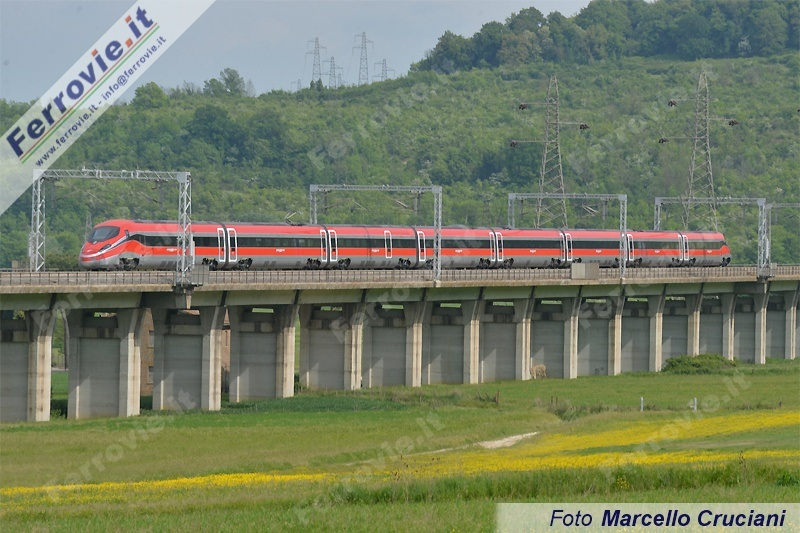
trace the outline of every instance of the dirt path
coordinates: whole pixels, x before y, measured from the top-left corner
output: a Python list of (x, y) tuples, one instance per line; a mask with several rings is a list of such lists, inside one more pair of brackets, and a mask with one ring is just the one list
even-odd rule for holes
[(476, 444), (486, 449), (496, 449), (511, 446), (524, 439), (537, 435), (539, 432), (534, 432), (530, 433), (522, 434), (490, 441), (484, 441)]
[(459, 450), (467, 449), (473, 446), (479, 446), (486, 449), (497, 449), (511, 446), (526, 438), (528, 438), (536, 435), (540, 432), (532, 432), (489, 441), (485, 441), (479, 442), (473, 445), (465, 445), (457, 447), (435, 450), (434, 451), (420, 452), (414, 455), (435, 454)]

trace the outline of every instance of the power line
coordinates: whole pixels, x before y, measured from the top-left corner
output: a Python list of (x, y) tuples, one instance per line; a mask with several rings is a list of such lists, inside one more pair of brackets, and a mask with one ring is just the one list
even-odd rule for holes
[(394, 74), (395, 70), (387, 66), (387, 61), (385, 58), (380, 62), (375, 63), (375, 66), (380, 65), (381, 67), (379, 75), (372, 76), (373, 78), (377, 78), (381, 81), (386, 81), (388, 78), (388, 72), (390, 71)]
[[(735, 126), (739, 124), (738, 120), (718, 117), (710, 118), (709, 113), (709, 91), (708, 80), (705, 72), (701, 72), (698, 82), (694, 98), (686, 99), (695, 101), (695, 120), (693, 137), (661, 137), (658, 142), (663, 144), (675, 139), (691, 139), (693, 143), (692, 155), (689, 172), (686, 193), (682, 196), (683, 228), (688, 231), (694, 222), (695, 229), (710, 229), (718, 230), (718, 204), (716, 197), (711, 159), (709, 125), (711, 120), (723, 120), (730, 126)], [(668, 107), (676, 107), (681, 100), (673, 99), (668, 101)]]
[(322, 74), (321, 65), (320, 50), (323, 49), (327, 50), (326, 47), (319, 45), (319, 39), (318, 37), (308, 43), (314, 43), (314, 49), (305, 53), (308, 54), (313, 54), (312, 79), (312, 83), (317, 82), (321, 83)]
[(337, 70), (342, 70), (342, 67), (337, 66), (335, 62), (335, 58), (332, 56), (329, 60), (325, 60), (324, 63), (328, 63), (328, 71), (327, 73), (329, 77), (328, 86), (329, 89), (337, 89), (341, 84), (341, 74), (337, 74)]
[[(560, 125), (577, 124), (582, 131), (589, 128), (587, 124), (575, 122), (562, 122), (560, 118), (559, 97), (557, 78), (554, 74), (550, 79), (546, 100), (542, 102), (521, 103), (517, 109), (524, 110), (536, 105), (545, 107), (545, 135), (543, 140), (517, 140), (511, 141), (511, 146), (515, 147), (521, 143), (543, 143), (543, 153), (540, 170), (539, 189), (536, 199), (535, 226), (538, 228), (555, 222), (563, 227), (568, 227), (563, 170), (560, 146)], [(552, 193), (552, 197), (547, 196)]]
[(358, 86), (369, 84), (368, 63), (367, 54), (367, 43), (373, 43), (373, 41), (367, 40), (365, 31), (360, 34), (355, 36), (356, 39), (361, 38), (361, 45), (353, 48), (360, 48), (360, 60)]

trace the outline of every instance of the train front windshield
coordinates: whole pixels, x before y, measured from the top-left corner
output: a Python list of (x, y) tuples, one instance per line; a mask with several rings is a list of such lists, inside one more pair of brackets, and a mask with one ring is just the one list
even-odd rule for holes
[(108, 240), (117, 236), (120, 232), (120, 228), (116, 226), (101, 226), (95, 228), (92, 232), (88, 238), (88, 242), (92, 244)]

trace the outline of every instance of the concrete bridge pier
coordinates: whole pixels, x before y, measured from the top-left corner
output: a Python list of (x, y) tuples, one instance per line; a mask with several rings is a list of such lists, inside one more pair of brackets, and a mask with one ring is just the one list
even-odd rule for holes
[(579, 295), (579, 289), (570, 287), (536, 287), (531, 304), (530, 351), (532, 373), (538, 373), (543, 367), (548, 378), (562, 378), (577, 377), (577, 359), (578, 349), (577, 340), (581, 299)]
[(417, 302), (404, 303), (403, 308), (406, 326), (406, 368), (405, 386), (420, 387), (422, 382), (422, 372), (424, 332), (429, 329), (428, 325), (431, 321), (431, 306), (430, 302), (424, 300)]
[(565, 317), (564, 322), (564, 342), (563, 365), (563, 377), (566, 379), (574, 379), (578, 377), (578, 363), (580, 319), (580, 313), (582, 301), (581, 296), (570, 298), (564, 298), (562, 301), (563, 312)]
[(796, 357), (797, 347), (797, 312), (798, 294), (797, 283), (787, 282), (771, 282), (769, 289), (769, 298), (766, 309), (765, 328), (765, 356), (792, 359)]
[(622, 371), (622, 327), (623, 312), (625, 304), (625, 295), (620, 295), (610, 299), (609, 303), (613, 313), (610, 318), (608, 336), (609, 341), (608, 346), (608, 375), (619, 375)]
[(364, 303), (346, 303), (339, 305), (328, 306), (315, 304), (301, 304), (299, 310), (299, 317), (301, 330), (300, 343), (300, 381), (305, 387), (325, 389), (354, 390), (361, 387), (361, 368), (364, 330), (368, 311), (374, 311)]
[(484, 312), (481, 318), (479, 372), (478, 379), (480, 383), (504, 380), (530, 380), (530, 327), (531, 299), (522, 300), (500, 301), (487, 301), (484, 306)]
[(770, 293), (766, 283), (759, 283), (754, 294), (755, 330), (755, 341), (754, 360), (755, 364), (765, 364), (767, 352), (767, 329), (768, 307)]
[(463, 364), (463, 384), (478, 384), (480, 379), (481, 353), (480, 349), (481, 345), (481, 320), (486, 303), (484, 300), (461, 301), (462, 318), (464, 325)]
[[(366, 304), (361, 368), (362, 372), (362, 386), (366, 388), (397, 385), (420, 386), (423, 348), (423, 334), (430, 319), (430, 304), (422, 299), (422, 292), (408, 295), (421, 300), (399, 303), (390, 303), (378, 301), (371, 301)], [(373, 295), (368, 291), (367, 299), (384, 298), (386, 292), (377, 292)]]
[(229, 398), (232, 402), (258, 399), (291, 397), (294, 393), (295, 331), (299, 305), (275, 305), (263, 308), (237, 305), (227, 307), (231, 330), (230, 357)]
[(67, 334), (69, 365), (69, 384), (68, 417), (72, 419), (102, 417), (128, 417), (140, 414), (140, 370), (141, 366), (140, 333), (144, 310), (138, 308), (104, 311), (74, 309), (67, 312)]
[(515, 370), (513, 379), (520, 380), (531, 380), (531, 327), (532, 315), (534, 307), (534, 300), (532, 296), (525, 300), (514, 300), (514, 315), (516, 344), (515, 349)]
[(731, 293), (720, 295), (721, 310), (722, 316), (722, 356), (728, 360), (733, 360), (735, 356), (735, 313), (736, 295)]
[(655, 372), (660, 371), (663, 365), (663, 317), (666, 299), (666, 294), (662, 291), (660, 294), (647, 297), (648, 303), (649, 331), (650, 335), (649, 342), (650, 346), (649, 353), (649, 372)]
[(459, 383), (479, 383), (481, 316), (486, 303), (476, 294), (475, 299), (454, 301), (444, 300), (431, 302), (430, 319), (427, 334), (423, 334), (423, 348), (421, 384)]
[(794, 291), (785, 293), (785, 348), (784, 357), (787, 359), (793, 359), (797, 358), (798, 346), (800, 343), (800, 321), (798, 321), (798, 306), (800, 303), (800, 288)]
[(703, 301), (703, 293), (693, 295), (689, 295), (685, 297), (688, 320), (687, 327), (687, 350), (686, 354), (694, 356), (700, 353), (701, 314)]
[(153, 410), (181, 410), (197, 408), (212, 411), (219, 410), (221, 406), (221, 337), (225, 308), (221, 306), (206, 306), (188, 310), (152, 308), (154, 331)]
[(700, 332), (697, 326), (690, 327), (695, 321), (698, 314), (696, 310), (697, 298), (692, 295), (686, 296), (682, 293), (672, 295), (668, 293), (664, 306), (662, 321), (662, 339), (663, 343), (662, 354), (662, 365), (668, 359), (685, 355), (694, 348), (695, 332)]
[(619, 288), (601, 290), (590, 288), (581, 292), (580, 302), (571, 302), (569, 308), (564, 308), (571, 310), (578, 305), (577, 364), (577, 376), (602, 375), (617, 375), (621, 370), (622, 320), (625, 298)]
[(738, 287), (734, 304), (733, 329), (733, 339), (734, 357), (743, 362), (753, 363), (758, 362), (757, 336), (761, 335), (759, 324), (757, 309), (761, 303), (755, 289), (755, 283), (747, 286)]
[(27, 311), (20, 318), (0, 318), (0, 422), (29, 421), (46, 421), (50, 420), (52, 337), (57, 311), (47, 309)]

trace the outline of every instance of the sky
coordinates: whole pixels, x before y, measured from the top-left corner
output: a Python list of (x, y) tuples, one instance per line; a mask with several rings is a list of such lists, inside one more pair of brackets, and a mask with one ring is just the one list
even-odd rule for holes
[[(298, 79), (304, 88), (311, 82), (313, 40), (319, 38), (322, 60), (333, 57), (346, 85), (356, 85), (359, 76), (361, 33), (366, 31), (369, 75), (371, 82), (380, 74), (380, 62), (386, 59), (390, 77), (406, 76), (411, 64), (422, 59), (447, 30), (469, 38), (490, 20), (504, 22), (511, 14), (532, 6), (546, 15), (556, 10), (568, 17), (578, 13), (590, 0), (389, 0), (355, 1), (329, 0), (305, 1), (245, 0), (217, 0), (208, 10), (124, 95), (123, 99), (130, 100), (137, 86), (152, 81), (165, 88), (181, 87), (187, 82), (202, 88), (204, 81), (216, 77), (226, 68), (234, 68), (246, 80), (251, 81), (256, 94), (277, 90), (296, 91)], [(0, 0), (0, 98), (12, 101), (25, 102), (37, 99), (65, 72), (134, 4), (133, 0)], [(327, 72), (328, 63), (323, 63), (323, 73)]]

